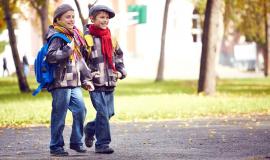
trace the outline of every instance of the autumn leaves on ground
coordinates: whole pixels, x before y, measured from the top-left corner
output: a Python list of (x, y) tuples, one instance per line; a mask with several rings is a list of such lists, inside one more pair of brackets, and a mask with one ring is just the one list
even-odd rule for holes
[[(270, 81), (266, 78), (257, 78), (255, 79), (219, 80), (217, 86), (217, 94), (214, 96), (205, 96), (196, 94), (197, 85), (197, 81), (187, 80), (173, 80), (156, 83), (150, 80), (140, 80), (128, 79), (120, 83), (115, 93), (116, 116), (113, 117), (112, 121), (142, 121), (161, 120), (192, 119), (200, 117), (241, 116), (247, 116), (252, 114), (261, 115), (265, 115), (269, 114), (270, 108)], [(22, 95), (19, 91), (16, 77), (0, 78), (0, 127), (11, 126), (19, 126), (38, 125), (43, 124), (48, 125), (50, 119), (51, 101), (51, 97), (49, 93), (45, 91), (34, 97), (30, 93)], [(92, 119), (95, 114), (90, 102), (88, 93), (84, 91), (84, 98), (88, 112), (87, 119)], [(33, 77), (28, 78), (32, 90), (37, 86)], [(67, 123), (71, 123), (72, 119), (69, 112), (67, 120)]]

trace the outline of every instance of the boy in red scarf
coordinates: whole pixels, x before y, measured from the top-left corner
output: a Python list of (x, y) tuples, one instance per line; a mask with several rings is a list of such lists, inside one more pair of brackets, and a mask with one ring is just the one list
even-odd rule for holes
[(94, 135), (96, 137), (95, 150), (96, 154), (97, 153), (109, 154), (115, 152), (109, 145), (111, 141), (110, 127), (109, 120), (114, 114), (114, 88), (116, 87), (116, 83), (118, 79), (123, 79), (126, 77), (126, 73), (123, 61), (123, 53), (119, 46), (116, 42), (112, 40), (110, 29), (108, 27), (109, 19), (114, 17), (115, 15), (114, 11), (106, 6), (102, 5), (97, 5), (90, 8), (89, 13), (89, 17), (92, 23), (87, 25), (86, 26), (85, 38), (88, 46), (89, 51), (88, 54), (84, 55), (86, 62), (92, 73), (93, 77), (93, 82), (95, 90), (89, 92), (92, 103), (96, 111), (96, 116), (94, 120), (87, 123), (84, 129), (85, 135), (85, 145), (88, 147), (92, 147), (94, 139)]

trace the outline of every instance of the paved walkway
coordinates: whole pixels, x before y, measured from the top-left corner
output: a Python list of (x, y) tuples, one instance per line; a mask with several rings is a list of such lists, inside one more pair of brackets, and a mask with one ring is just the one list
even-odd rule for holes
[[(49, 153), (48, 146), (50, 135), (50, 129), (47, 127), (37, 127), (17, 129), (5, 128), (0, 129), (0, 159), (79, 159), (102, 160), (162, 160), (195, 159), (221, 159), (236, 160), (241, 159), (245, 160), (260, 159), (270, 159), (270, 116), (256, 116), (258, 117), (206, 119), (185, 121), (140, 122), (126, 123), (112, 123), (112, 135), (113, 140), (111, 146), (115, 149), (115, 153), (108, 155), (95, 154), (93, 148), (88, 149), (87, 154), (79, 154), (69, 149), (66, 150), (71, 154), (66, 158), (51, 157)], [(68, 146), (68, 139), (71, 127), (67, 126), (64, 132), (66, 146)]]

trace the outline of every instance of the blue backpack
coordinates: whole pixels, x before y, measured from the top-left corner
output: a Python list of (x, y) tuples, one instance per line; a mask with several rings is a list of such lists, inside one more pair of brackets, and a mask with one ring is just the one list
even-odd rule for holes
[(62, 38), (65, 42), (69, 43), (71, 42), (64, 34), (60, 33), (55, 33), (54, 35), (50, 37), (47, 43), (43, 45), (43, 46), (39, 51), (35, 60), (34, 67), (35, 72), (36, 80), (39, 84), (38, 88), (32, 93), (33, 96), (37, 95), (42, 89), (47, 87), (47, 85), (53, 82), (53, 74), (55, 66), (53, 64), (49, 64), (45, 59), (47, 54), (48, 48), (52, 40), (57, 37)]

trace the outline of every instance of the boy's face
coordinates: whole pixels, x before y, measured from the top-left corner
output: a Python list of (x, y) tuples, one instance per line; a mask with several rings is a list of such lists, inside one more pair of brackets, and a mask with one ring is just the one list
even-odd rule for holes
[(71, 30), (73, 29), (75, 20), (74, 19), (74, 11), (68, 11), (62, 15), (58, 20), (57, 18), (57, 22), (61, 24), (65, 27)]
[(107, 29), (109, 21), (109, 15), (108, 13), (103, 11), (99, 11), (95, 17), (90, 17), (94, 25), (102, 29)]

